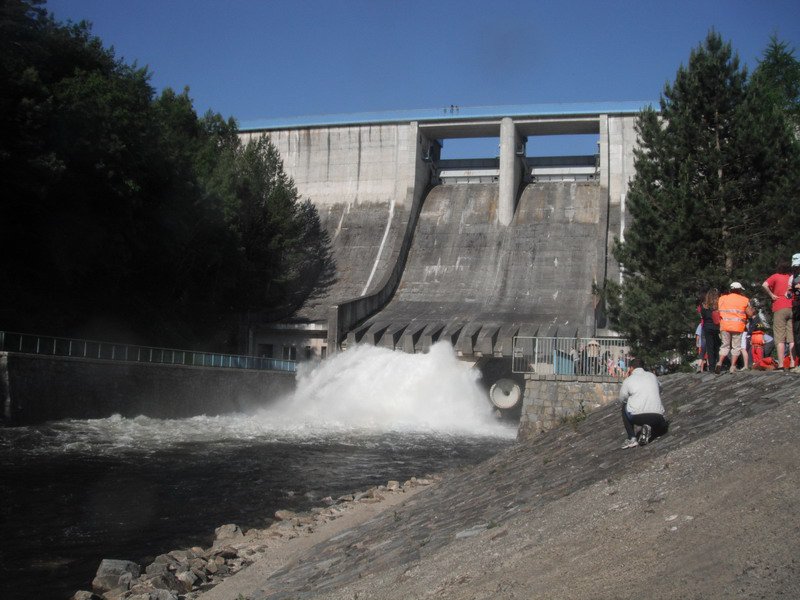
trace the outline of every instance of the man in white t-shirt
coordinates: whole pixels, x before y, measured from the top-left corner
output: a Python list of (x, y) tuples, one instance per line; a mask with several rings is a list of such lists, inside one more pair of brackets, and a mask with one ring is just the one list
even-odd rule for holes
[[(644, 370), (642, 359), (634, 358), (630, 360), (627, 375), (620, 389), (619, 398), (622, 405), (622, 415), (628, 441), (621, 447), (625, 449), (647, 444), (655, 436), (661, 435), (667, 431), (668, 424), (664, 416), (665, 412), (660, 396), (660, 383), (655, 375)], [(637, 437), (635, 431), (635, 426), (641, 427)]]

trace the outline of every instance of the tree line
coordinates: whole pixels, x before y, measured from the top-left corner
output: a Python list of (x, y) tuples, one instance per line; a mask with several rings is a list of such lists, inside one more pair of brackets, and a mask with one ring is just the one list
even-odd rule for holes
[(698, 295), (710, 287), (726, 290), (732, 281), (740, 281), (753, 294), (774, 270), (777, 261), (800, 251), (800, 65), (789, 45), (773, 37), (751, 75), (728, 43), (713, 29), (678, 70), (674, 82), (665, 85), (658, 111), (648, 107), (636, 119), (640, 146), (635, 152), (635, 175), (631, 181), (626, 201), (633, 221), (613, 250), (624, 271), (622, 282), (607, 281), (604, 292), (613, 325), (632, 340), (639, 355), (651, 360), (662, 360), (669, 355), (688, 355), (693, 351)]
[(291, 314), (313, 290), (315, 282), (331, 269), (329, 244), (313, 204), (300, 199), (292, 180), (285, 174), (279, 154), (267, 137), (242, 144), (236, 121), (213, 112), (197, 115), (187, 89), (180, 93), (168, 88), (156, 94), (148, 69), (122, 61), (93, 34), (88, 23), (57, 22), (40, 0), (1, 0), (0, 11), (0, 272), (3, 282), (0, 298), (0, 329), (86, 337), (96, 336), (157, 345), (216, 348), (235, 348), (239, 319), (252, 312), (273, 320)]

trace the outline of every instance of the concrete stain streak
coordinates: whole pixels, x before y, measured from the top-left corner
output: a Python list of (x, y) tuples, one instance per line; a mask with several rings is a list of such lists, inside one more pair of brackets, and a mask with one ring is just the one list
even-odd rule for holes
[(377, 270), (378, 264), (387, 240), (391, 226), (392, 220), (394, 215), (395, 201), (393, 197), (390, 202), (389, 213), (385, 229), (373, 266), (368, 279), (364, 287), (361, 296), (365, 295), (372, 281)]

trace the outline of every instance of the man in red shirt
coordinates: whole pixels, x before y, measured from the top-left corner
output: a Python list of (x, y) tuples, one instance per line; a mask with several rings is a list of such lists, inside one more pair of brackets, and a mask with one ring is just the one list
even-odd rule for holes
[(775, 273), (769, 277), (762, 285), (765, 290), (772, 300), (773, 324), (773, 332), (778, 351), (778, 368), (782, 368), (787, 349), (786, 345), (788, 342), (788, 350), (791, 358), (790, 367), (796, 367), (794, 356), (794, 340), (792, 322), (792, 301), (790, 293), (792, 278), (792, 273), (787, 261), (783, 260), (778, 263)]

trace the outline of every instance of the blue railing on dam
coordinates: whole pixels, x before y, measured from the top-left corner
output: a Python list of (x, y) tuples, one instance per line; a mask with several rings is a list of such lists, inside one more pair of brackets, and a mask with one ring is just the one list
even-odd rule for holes
[(0, 331), (0, 351), (52, 356), (57, 356), (88, 359), (176, 365), (293, 372), (297, 370), (296, 361), (250, 356), (151, 347), (96, 341), (32, 335)]

